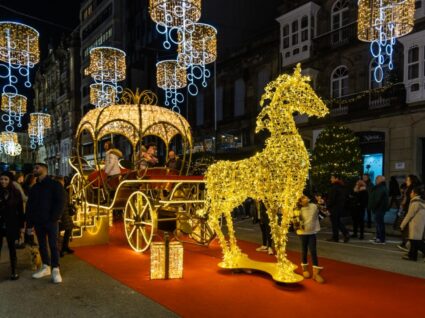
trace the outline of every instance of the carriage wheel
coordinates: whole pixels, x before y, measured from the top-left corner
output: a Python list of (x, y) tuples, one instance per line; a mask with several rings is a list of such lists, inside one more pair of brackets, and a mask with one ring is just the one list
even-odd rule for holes
[(126, 237), (131, 247), (138, 252), (143, 252), (148, 249), (155, 233), (157, 229), (157, 214), (153, 207), (149, 198), (142, 191), (136, 191), (128, 198), (124, 214), (124, 224)]

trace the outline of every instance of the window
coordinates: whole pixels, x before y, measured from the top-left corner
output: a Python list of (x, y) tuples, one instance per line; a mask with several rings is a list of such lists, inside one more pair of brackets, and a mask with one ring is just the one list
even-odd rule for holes
[(289, 47), (289, 39), (290, 41), (289, 34), (289, 26), (287, 23), (283, 28), (282, 33), (283, 31), (283, 48), (285, 49)]
[(422, 6), (422, 0), (419, 0), (415, 1), (415, 9), (420, 9)]
[(245, 84), (244, 80), (241, 78), (235, 81), (234, 106), (234, 115), (236, 116), (240, 116), (244, 114), (245, 110)]
[(347, 95), (348, 93), (348, 70), (346, 66), (339, 66), (332, 72), (331, 79), (331, 98), (339, 98)]
[(419, 48), (418, 46), (414, 46), (409, 49), (408, 54), (408, 80), (410, 80), (415, 79), (419, 77)]
[(308, 39), (308, 16), (303, 16), (301, 20), (301, 42), (307, 41)]
[(338, 43), (342, 42), (348, 38), (348, 34), (347, 30), (341, 29), (348, 24), (349, 20), (349, 4), (348, 0), (337, 0), (332, 7), (331, 20), (331, 30), (335, 32), (332, 33), (332, 43)]

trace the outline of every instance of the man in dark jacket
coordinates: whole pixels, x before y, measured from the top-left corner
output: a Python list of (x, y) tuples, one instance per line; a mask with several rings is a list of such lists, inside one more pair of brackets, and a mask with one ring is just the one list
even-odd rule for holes
[(344, 243), (348, 242), (350, 237), (348, 231), (344, 225), (341, 221), (341, 217), (344, 211), (346, 199), (348, 194), (342, 182), (338, 176), (332, 175), (331, 178), (331, 187), (328, 194), (327, 205), (328, 209), (330, 213), (332, 228), (333, 236), (327, 240), (337, 242), (339, 241), (339, 231), (341, 231), (344, 237)]
[[(30, 189), (26, 211), (27, 223), (29, 228), (34, 226), (38, 240), (40, 253), (42, 259), (43, 265), (40, 270), (33, 274), (32, 278), (40, 278), (51, 275), (54, 283), (61, 283), (62, 280), (59, 269), (59, 254), (57, 245), (58, 235), (58, 223), (64, 208), (64, 192), (61, 185), (56, 181), (52, 179), (48, 176), (48, 168), (46, 164), (42, 163), (37, 163), (34, 168), (34, 174), (37, 178), (37, 183)], [(50, 258), (49, 256), (47, 246), (47, 239), (50, 250)]]
[(369, 209), (373, 212), (375, 216), (376, 230), (376, 239), (371, 242), (377, 244), (385, 244), (385, 232), (384, 215), (388, 208), (389, 199), (388, 192), (385, 182), (385, 176), (376, 176), (376, 184), (373, 188), (370, 195), (368, 205)]

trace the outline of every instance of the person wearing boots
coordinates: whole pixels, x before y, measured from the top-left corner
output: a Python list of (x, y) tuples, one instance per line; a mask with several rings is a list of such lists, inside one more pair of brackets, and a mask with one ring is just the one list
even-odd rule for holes
[(300, 217), (303, 222), (303, 228), (297, 230), (297, 234), (300, 238), (301, 242), (301, 265), (304, 277), (308, 278), (312, 277), (309, 271), (308, 257), (307, 257), (309, 250), (313, 266), (313, 280), (319, 283), (324, 283), (324, 278), (319, 274), (323, 268), (319, 266), (317, 251), (317, 244), (316, 233), (320, 231), (319, 214), (319, 210), (316, 204), (310, 203), (310, 199), (305, 195), (303, 195), (298, 202), (298, 206), (300, 210)]
[(11, 273), (10, 280), (17, 280), (19, 277), (16, 270), (17, 260), (15, 241), (19, 236), (21, 231), (24, 227), (24, 220), (22, 196), (18, 190), (13, 185), (13, 175), (7, 172), (3, 172), (0, 176), (0, 255), (2, 246), (3, 238), (6, 237), (8, 246), (11, 268)]
[(344, 237), (344, 243), (348, 242), (350, 238), (349, 233), (345, 226), (341, 221), (341, 218), (343, 214), (347, 197), (347, 192), (342, 181), (338, 175), (332, 175), (330, 180), (331, 182), (331, 186), (328, 195), (327, 202), (327, 206), (330, 213), (330, 217), (332, 226), (332, 237), (326, 241), (339, 242), (339, 232), (341, 231)]
[(418, 250), (425, 254), (425, 243), (423, 239), (424, 235), (425, 223), (425, 207), (424, 194), (425, 196), (423, 185), (415, 186), (411, 191), (410, 196), (410, 205), (407, 214), (403, 220), (400, 226), (401, 230), (408, 226), (408, 236), (410, 243), (410, 249), (407, 255), (401, 257), (406, 260), (417, 261)]
[(370, 241), (374, 244), (385, 244), (386, 238), (384, 219), (385, 214), (388, 209), (389, 199), (387, 188), (385, 182), (385, 176), (377, 176), (376, 179), (375, 185), (372, 190), (368, 202), (368, 206), (375, 216), (376, 232), (376, 239)]
[[(69, 246), (69, 242), (72, 234), (72, 230), (74, 226), (70, 212), (70, 208), (68, 194), (64, 188), (64, 193), (65, 201), (64, 208), (59, 224), (60, 230), (64, 230), (64, 234), (63, 238), (62, 245), (60, 252), (60, 257), (64, 257), (65, 253), (69, 254), (73, 254), (75, 252)], [(57, 181), (64, 187), (65, 187), (65, 182), (64, 177), (58, 176), (54, 178)]]
[[(48, 176), (48, 168), (46, 164), (42, 163), (36, 163), (34, 167), (34, 174), (37, 178), (37, 182), (30, 190), (26, 209), (27, 227), (30, 228), (34, 227), (38, 239), (39, 249), (43, 265), (40, 270), (34, 273), (32, 277), (37, 279), (52, 275), (51, 276), (53, 283), (61, 283), (62, 279), (59, 268), (59, 253), (57, 244), (59, 228), (59, 220), (64, 208), (64, 192), (63, 187), (59, 183)], [(50, 255), (49, 254), (47, 245), (49, 245)]]

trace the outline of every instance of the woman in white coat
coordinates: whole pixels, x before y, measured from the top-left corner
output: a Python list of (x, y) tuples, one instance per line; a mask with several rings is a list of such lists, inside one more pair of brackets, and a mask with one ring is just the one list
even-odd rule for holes
[(324, 278), (319, 274), (323, 267), (319, 267), (317, 252), (317, 244), (316, 233), (320, 231), (319, 214), (319, 210), (316, 204), (310, 203), (310, 199), (304, 195), (300, 199), (298, 204), (300, 211), (300, 217), (303, 223), (303, 228), (297, 230), (297, 235), (299, 235), (301, 241), (302, 267), (303, 275), (306, 279), (311, 277), (308, 267), (307, 255), (309, 250), (311, 256), (313, 267), (313, 279), (319, 283), (324, 283)]
[(400, 226), (402, 231), (408, 225), (409, 233), (408, 238), (410, 242), (410, 249), (407, 255), (401, 257), (406, 260), (417, 261), (418, 250), (425, 254), (424, 230), (425, 228), (425, 211), (424, 188), (422, 184), (413, 188), (410, 194), (411, 201), (410, 202), (408, 211), (402, 222)]

